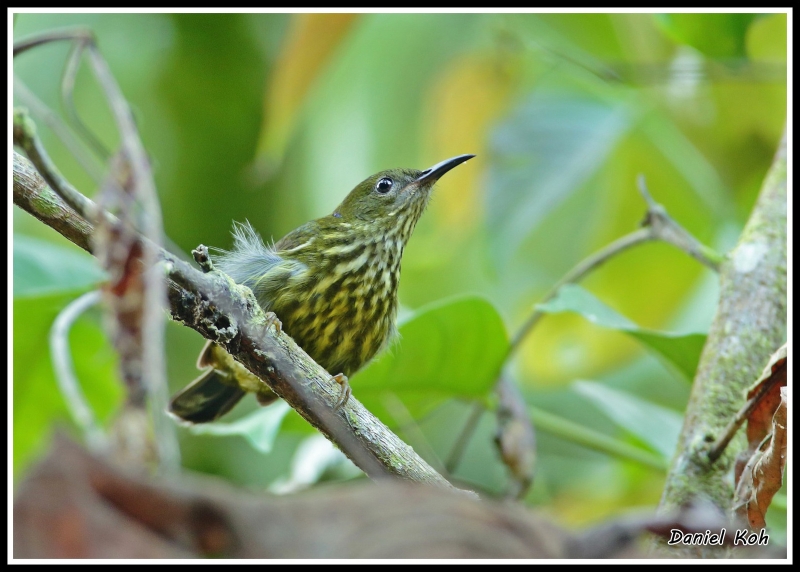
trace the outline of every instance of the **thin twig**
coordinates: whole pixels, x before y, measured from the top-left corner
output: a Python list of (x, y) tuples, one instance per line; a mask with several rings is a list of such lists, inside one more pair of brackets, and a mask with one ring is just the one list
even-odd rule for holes
[(724, 257), (709, 247), (702, 244), (667, 213), (665, 207), (654, 200), (647, 189), (645, 178), (643, 174), (639, 174), (637, 178), (637, 186), (648, 207), (646, 217), (642, 224), (651, 230), (653, 240), (658, 240), (672, 244), (715, 272), (719, 272)]
[(775, 382), (768, 380), (754, 397), (747, 401), (743, 407), (739, 410), (710, 448), (707, 454), (708, 460), (713, 463), (720, 457), (743, 423), (755, 409), (761, 400)]
[[(741, 426), (748, 418), (762, 400), (770, 391), (774, 385), (782, 381), (785, 383), (786, 377), (784, 373), (784, 376), (774, 375), (770, 375), (765, 379), (761, 383), (755, 393), (742, 407), (731, 420), (711, 447), (708, 452), (708, 458), (711, 463), (715, 462), (722, 454)], [(785, 345), (783, 348), (785, 360)]]
[(476, 401), (450, 453), (445, 463), (446, 470), (451, 474), (454, 473), (460, 463), (467, 446), (485, 410), (485, 406), (482, 402)]
[(75, 42), (71, 48), (62, 76), (61, 89), (62, 103), (68, 119), (71, 121), (72, 126), (82, 137), (103, 162), (107, 163), (111, 156), (110, 152), (81, 119), (74, 102), (74, 88), (81, 61), (81, 57), (89, 39), (75, 38)]
[(594, 254), (580, 262), (555, 284), (535, 306), (533, 312), (520, 327), (512, 340), (508, 356), (512, 355), (544, 314), (539, 307), (557, 296), (563, 286), (567, 284), (577, 283), (589, 273), (617, 255), (636, 245), (657, 240), (672, 244), (716, 272), (718, 272), (723, 257), (697, 240), (668, 214), (665, 208), (654, 200), (647, 189), (644, 176), (640, 174), (637, 178), (638, 189), (648, 208), (641, 228), (621, 237)]
[(100, 299), (100, 293), (96, 291), (91, 291), (76, 299), (60, 312), (53, 324), (49, 336), (50, 349), (55, 377), (62, 395), (72, 418), (83, 433), (86, 444), (92, 452), (101, 453), (107, 450), (108, 441), (102, 430), (97, 423), (92, 411), (81, 389), (74, 370), (69, 344), (69, 332), (74, 322), (84, 311), (98, 303)]
[(83, 39), (88, 40), (93, 38), (92, 32), (85, 28), (72, 28), (52, 31), (41, 33), (15, 42), (13, 48), (13, 56), (15, 57), (28, 50), (35, 47), (56, 41), (72, 41), (78, 39)]
[[(21, 148), (32, 162), (51, 188), (61, 196), (69, 206), (79, 214), (88, 222), (94, 222), (98, 212), (95, 204), (74, 188), (61, 174), (42, 145), (36, 134), (36, 127), (25, 108), (16, 108), (14, 112), (13, 129), (13, 136), (14, 144)], [(42, 117), (54, 115), (51, 111), (32, 94), (22, 83), (15, 79), (15, 93)], [(71, 149), (77, 150), (73, 154), (90, 174), (97, 174), (90, 162), (78, 152), (79, 146), (61, 126), (53, 129)], [(48, 122), (52, 128), (57, 122)]]
[(555, 284), (535, 306), (533, 311), (517, 331), (511, 342), (506, 359), (512, 356), (518, 349), (521, 343), (545, 314), (539, 307), (557, 296), (564, 285), (578, 282), (589, 273), (617, 255), (634, 246), (653, 239), (652, 234), (649, 228), (642, 228), (621, 237), (597, 252), (580, 262)]
[(132, 185), (130, 196), (144, 207), (139, 221), (131, 220), (132, 228), (140, 229), (149, 242), (144, 243), (142, 258), (145, 268), (142, 330), (141, 334), (142, 350), (140, 359), (144, 367), (146, 388), (151, 400), (155, 439), (159, 455), (159, 468), (166, 473), (177, 473), (180, 467), (180, 452), (173, 423), (168, 419), (166, 411), (169, 398), (166, 380), (164, 353), (164, 321), (162, 312), (166, 301), (166, 290), (162, 275), (156, 264), (162, 239), (161, 211), (149, 162), (138, 132), (131, 110), (105, 60), (100, 53), (93, 38), (82, 40), (94, 72), (108, 100), (120, 134), (122, 155), (127, 164), (125, 170), (130, 172)]

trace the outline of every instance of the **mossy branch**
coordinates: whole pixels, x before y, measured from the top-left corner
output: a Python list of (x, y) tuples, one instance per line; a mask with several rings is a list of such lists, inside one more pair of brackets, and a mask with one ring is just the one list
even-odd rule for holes
[(786, 138), (785, 133), (763, 184), (757, 201), (737, 245), (721, 264), (719, 303), (696, 374), (676, 452), (670, 468), (660, 506), (667, 510), (681, 505), (698, 496), (707, 498), (728, 511), (733, 503), (733, 481), (730, 476), (737, 455), (745, 449), (745, 439), (741, 434), (734, 438), (719, 458), (712, 462), (707, 454), (715, 441), (745, 402), (745, 391), (759, 375), (764, 363), (786, 341), (787, 325), (787, 215)]

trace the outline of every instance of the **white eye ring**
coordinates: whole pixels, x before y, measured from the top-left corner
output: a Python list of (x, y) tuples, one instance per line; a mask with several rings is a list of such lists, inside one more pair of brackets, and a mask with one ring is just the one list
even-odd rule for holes
[(379, 180), (376, 184), (375, 188), (378, 193), (384, 194), (390, 191), (393, 185), (392, 179), (385, 177)]

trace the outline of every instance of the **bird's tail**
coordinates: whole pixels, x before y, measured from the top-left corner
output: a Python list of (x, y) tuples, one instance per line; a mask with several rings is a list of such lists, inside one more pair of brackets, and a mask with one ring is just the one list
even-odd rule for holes
[(210, 368), (172, 398), (169, 405), (169, 411), (176, 416), (191, 423), (204, 423), (214, 421), (232, 409), (246, 393), (242, 389), (225, 381), (226, 373)]

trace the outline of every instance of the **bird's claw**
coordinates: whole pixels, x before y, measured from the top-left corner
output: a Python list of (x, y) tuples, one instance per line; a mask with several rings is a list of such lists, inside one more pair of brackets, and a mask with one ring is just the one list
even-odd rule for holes
[(332, 377), (332, 379), (342, 386), (342, 396), (336, 404), (335, 406), (335, 410), (339, 410), (341, 408), (347, 403), (349, 399), (351, 394), (351, 390), (350, 386), (348, 382), (348, 378), (342, 372)]
[(282, 323), (274, 312), (267, 312), (266, 315), (267, 325), (267, 329), (270, 326), (274, 326), (276, 335), (282, 333)]

